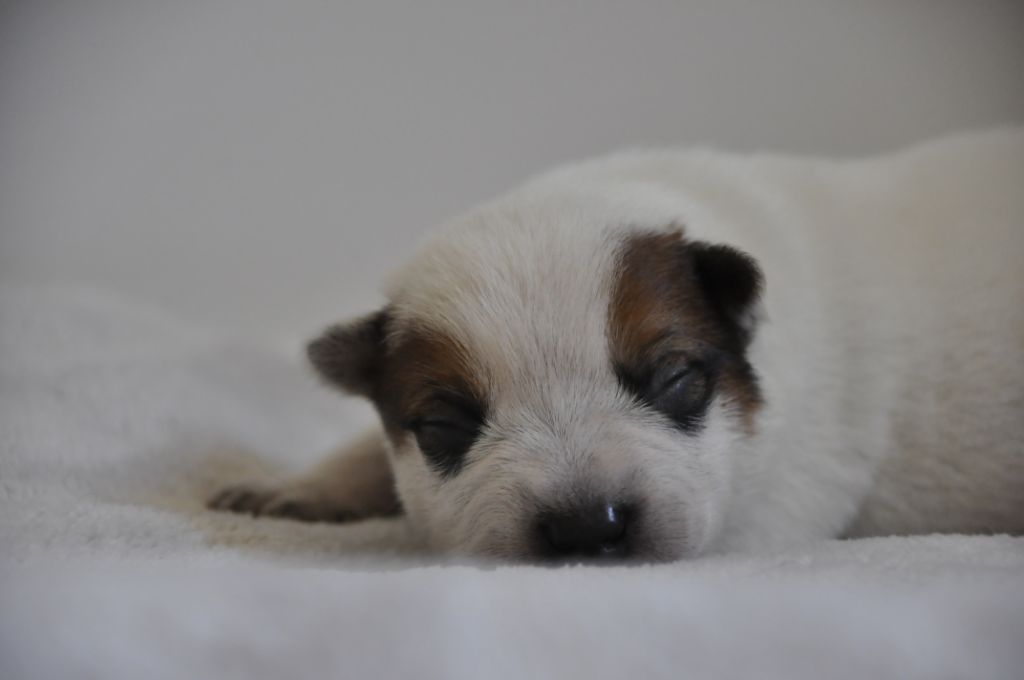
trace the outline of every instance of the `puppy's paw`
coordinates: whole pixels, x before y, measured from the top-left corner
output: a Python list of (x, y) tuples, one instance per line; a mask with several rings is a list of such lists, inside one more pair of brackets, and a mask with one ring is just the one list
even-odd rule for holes
[(241, 485), (228, 487), (215, 494), (206, 505), (211, 509), (260, 516), (292, 519), (307, 522), (331, 522), (338, 523), (356, 520), (361, 518), (360, 514), (305, 487), (270, 487)]

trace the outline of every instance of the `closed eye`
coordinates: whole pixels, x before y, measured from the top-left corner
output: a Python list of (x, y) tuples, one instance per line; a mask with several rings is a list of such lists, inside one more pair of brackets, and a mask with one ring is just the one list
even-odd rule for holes
[(685, 430), (692, 430), (699, 426), (710, 400), (712, 383), (708, 372), (699, 365), (690, 365), (686, 369), (674, 373), (659, 385), (647, 399), (651, 406), (669, 416)]
[(428, 463), (438, 471), (442, 477), (452, 477), (460, 471), (466, 454), (475, 442), (482, 428), (482, 419), (473, 414), (446, 406), (441, 406), (438, 412), (426, 415), (410, 423), (408, 427), (415, 436), (420, 449)]
[(668, 417), (681, 429), (687, 432), (695, 432), (700, 428), (711, 400), (714, 384), (713, 373), (706, 364), (700, 361), (689, 361), (676, 356), (659, 361), (653, 370), (646, 371), (641, 379), (631, 379), (620, 371), (620, 381), (646, 405)]
[(411, 428), (415, 431), (421, 431), (425, 429), (437, 428), (443, 430), (456, 430), (472, 432), (478, 428), (478, 424), (467, 419), (461, 421), (430, 418), (425, 418), (414, 422)]
[(692, 366), (687, 366), (682, 369), (672, 374), (665, 379), (651, 385), (651, 394), (653, 398), (664, 394), (676, 388), (690, 378), (694, 372)]

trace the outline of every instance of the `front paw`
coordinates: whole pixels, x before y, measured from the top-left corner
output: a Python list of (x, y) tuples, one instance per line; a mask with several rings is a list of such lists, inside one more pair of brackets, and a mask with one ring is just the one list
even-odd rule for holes
[(280, 488), (242, 485), (227, 487), (216, 494), (206, 503), (210, 509), (250, 515), (292, 519), (307, 522), (346, 522), (359, 519), (358, 515), (350, 510), (329, 502), (316, 494), (302, 488)]

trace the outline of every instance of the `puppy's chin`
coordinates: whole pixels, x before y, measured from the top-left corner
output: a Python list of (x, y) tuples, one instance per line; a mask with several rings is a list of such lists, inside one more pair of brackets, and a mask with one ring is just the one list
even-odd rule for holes
[(451, 551), (461, 557), (473, 561), (507, 563), (511, 562), (547, 566), (557, 566), (575, 564), (606, 566), (636, 565), (672, 562), (693, 557), (699, 555), (685, 541), (671, 540), (637, 546), (622, 554), (607, 557), (588, 555), (554, 555), (536, 547), (535, 543), (528, 541), (518, 541), (496, 540), (485, 538), (471, 543)]

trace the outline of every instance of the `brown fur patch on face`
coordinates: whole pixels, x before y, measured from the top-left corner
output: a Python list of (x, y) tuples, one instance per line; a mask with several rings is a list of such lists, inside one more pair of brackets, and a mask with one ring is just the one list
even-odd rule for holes
[[(439, 439), (446, 439), (449, 444), (470, 442), (468, 435), (481, 426), (486, 415), (486, 390), (472, 369), (464, 346), (449, 335), (420, 324), (406, 322), (396, 329), (396, 320), (392, 308), (386, 308), (374, 314), (331, 327), (307, 346), (307, 354), (314, 368), (329, 383), (347, 392), (370, 398), (376, 405), (386, 432), (396, 447), (425, 421), (434, 421), (433, 436), (428, 439), (438, 448)], [(436, 467), (449, 474), (456, 472), (461, 462), (456, 446), (448, 446), (433, 456)], [(455, 425), (456, 436), (438, 437), (436, 424), (440, 421)]]
[[(750, 332), (733, 323), (715, 303), (715, 291), (708, 290), (708, 277), (702, 276), (700, 258), (707, 248), (690, 246), (685, 240), (681, 229), (665, 232), (637, 232), (624, 242), (619, 255), (617, 276), (609, 309), (609, 338), (611, 359), (618, 375), (631, 390), (641, 392), (667, 356), (698, 363), (711, 373), (716, 390), (725, 396), (735, 409), (748, 433), (753, 433), (755, 414), (762, 402), (761, 394), (752, 368), (744, 356)], [(736, 252), (738, 268), (754, 267), (753, 271), (737, 272), (757, 282), (752, 294), (755, 298), (760, 277), (752, 261)]]
[(467, 351), (461, 343), (448, 334), (423, 326), (412, 326), (388, 338), (378, 381), (372, 395), (381, 416), (386, 432), (396, 442), (408, 434), (410, 426), (418, 420), (428, 418), (439, 408), (456, 408), (482, 421), (486, 413), (486, 391), (482, 382), (472, 368)]

